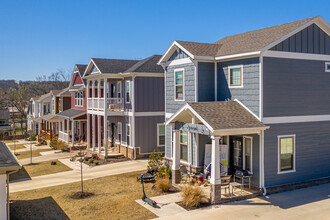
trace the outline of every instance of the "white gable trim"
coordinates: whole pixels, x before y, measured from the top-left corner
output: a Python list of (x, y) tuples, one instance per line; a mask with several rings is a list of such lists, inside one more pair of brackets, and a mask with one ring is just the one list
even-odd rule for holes
[(96, 67), (100, 74), (102, 74), (102, 73), (94, 62), (93, 59), (90, 59), (90, 60), (86, 68), (82, 78), (85, 77), (85, 76), (90, 70), (92, 66), (91, 67), (91, 62), (92, 64), (93, 65)]
[(290, 37), (306, 28), (312, 24), (315, 23), (324, 31), (329, 34), (330, 30), (329, 24), (323, 19), (319, 16), (315, 18), (301, 26), (295, 30), (286, 35), (270, 44), (267, 46), (261, 49), (261, 52), (268, 50), (273, 47)]
[(277, 51), (273, 51), (269, 50), (264, 52), (261, 54), (265, 57), (285, 58), (292, 59), (298, 59), (313, 60), (326, 61), (330, 61), (330, 55), (319, 54), (303, 53), (291, 52)]
[(192, 54), (177, 42), (175, 41), (174, 41), (167, 50), (158, 62), (157, 64), (160, 65), (163, 63), (167, 62), (170, 57), (173, 53), (178, 48), (185, 52), (190, 58), (194, 59), (194, 55)]

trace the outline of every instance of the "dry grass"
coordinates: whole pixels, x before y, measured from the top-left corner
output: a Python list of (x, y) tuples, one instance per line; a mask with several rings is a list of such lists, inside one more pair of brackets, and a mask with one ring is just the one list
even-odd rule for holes
[(15, 144), (15, 146), (13, 145), (9, 145), (10, 149), (13, 150), (14, 150), (14, 147), (16, 150), (20, 149), (24, 149), (25, 147), (26, 149), (25, 144)]
[(202, 202), (207, 202), (207, 199), (200, 186), (193, 186), (189, 184), (187, 184), (183, 187), (182, 192), (182, 199), (183, 197), (182, 204), (190, 208), (195, 207), (199, 207)]
[(10, 176), (10, 181), (14, 181), (18, 180), (25, 179), (32, 177), (44, 175), (61, 172), (68, 171), (72, 170), (72, 169), (66, 166), (59, 161), (58, 160), (54, 160), (56, 163), (56, 165), (51, 165), (51, 161), (49, 161), (28, 165), (23, 166), (23, 168), (17, 172), (11, 175)]
[[(14, 193), (10, 195), (10, 200), (15, 200), (11, 205), (11, 212), (13, 219), (18, 219), (22, 218), (29, 219), (65, 219), (64, 212), (69, 219), (149, 219), (158, 217), (134, 201), (142, 198), (142, 190), (141, 183), (136, 181), (136, 177), (142, 173), (140, 172), (130, 173), (105, 177), (84, 181), (84, 187), (86, 192), (94, 193), (96, 195), (80, 200), (70, 198), (72, 195), (80, 190), (80, 182), (28, 191)], [(145, 191), (148, 197), (157, 196), (163, 194), (152, 189), (153, 183), (145, 183)], [(47, 202), (51, 203), (48, 206)]]
[[(29, 151), (24, 151), (22, 152), (17, 152), (16, 155), (17, 159), (21, 160), (20, 159), (30, 158), (31, 154), (31, 152)], [(49, 151), (54, 149), (39, 149), (41, 150), (37, 149), (39, 150), (33, 150), (32, 153), (32, 157), (34, 157), (41, 156), (40, 152)]]
[(168, 177), (167, 179), (166, 177), (164, 178), (157, 178), (156, 183), (156, 187), (162, 191), (163, 192), (169, 192), (169, 191), (171, 187), (172, 186), (170, 181)]

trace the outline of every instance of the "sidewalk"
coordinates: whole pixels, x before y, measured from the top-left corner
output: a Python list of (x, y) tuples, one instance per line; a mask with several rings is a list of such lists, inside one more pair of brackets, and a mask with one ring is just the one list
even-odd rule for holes
[[(29, 190), (59, 185), (76, 182), (80, 181), (80, 170), (75, 170), (64, 172), (46, 175), (34, 177), (30, 180), (21, 182), (10, 183), (10, 193)], [(103, 165), (93, 167), (83, 168), (83, 176), (84, 180), (99, 178), (101, 177), (115, 175), (137, 171), (141, 171), (141, 173), (145, 172), (147, 167), (147, 160), (135, 160), (131, 161), (119, 162), (118, 163)]]

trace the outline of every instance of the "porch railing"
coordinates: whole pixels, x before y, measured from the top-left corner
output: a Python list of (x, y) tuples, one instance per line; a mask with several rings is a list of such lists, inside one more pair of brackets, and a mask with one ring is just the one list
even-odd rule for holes
[(59, 131), (59, 139), (67, 143), (69, 142), (69, 135), (66, 133), (62, 131)]
[(104, 98), (88, 98), (87, 102), (87, 106), (89, 110), (100, 110), (104, 111), (105, 109), (105, 108), (110, 111), (120, 111), (124, 110), (124, 102), (123, 98), (107, 98), (106, 107), (104, 104)]

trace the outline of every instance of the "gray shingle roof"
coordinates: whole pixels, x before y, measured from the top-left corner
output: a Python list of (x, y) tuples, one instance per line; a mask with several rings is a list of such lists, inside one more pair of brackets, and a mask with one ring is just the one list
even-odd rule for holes
[(101, 72), (102, 73), (113, 73), (115, 74), (123, 72), (133, 65), (140, 61), (136, 60), (131, 60), (113, 59), (108, 59), (92, 58), (93, 61), (98, 68)]
[(83, 75), (87, 67), (87, 65), (77, 64), (76, 65), (80, 74)]
[(214, 57), (228, 55), (241, 53), (258, 51), (295, 30), (301, 26), (318, 17), (319, 16), (308, 18), (296, 21), (275, 26), (269, 27), (234, 35), (225, 37), (219, 40), (212, 44), (208, 43), (204, 43), (183, 41), (176, 41), (186, 49), (192, 54), (196, 56), (212, 56)]
[(59, 92), (56, 96), (59, 97), (67, 97), (71, 96), (71, 93), (69, 91), (69, 87), (68, 87), (64, 89)]
[(10, 114), (9, 109), (0, 109), (0, 119), (8, 120), (10, 118)]
[(83, 90), (84, 88), (84, 86), (82, 85), (75, 85), (70, 87), (70, 91), (74, 91)]
[(85, 114), (87, 113), (86, 110), (79, 110), (73, 109), (70, 109), (66, 110), (62, 112), (55, 114), (58, 116), (66, 118), (73, 118), (83, 115), (85, 112)]
[(188, 102), (188, 105), (192, 107), (214, 130), (223, 129), (228, 129), (249, 128), (256, 128), (267, 127), (252, 114), (240, 104), (236, 101), (220, 101), (218, 102)]
[(130, 67), (126, 70), (125, 69), (125, 73), (139, 72), (148, 73), (163, 73), (164, 71), (162, 67), (158, 65), (157, 64), (159, 60), (161, 57), (161, 55), (154, 55), (139, 61)]
[(18, 162), (16, 158), (6, 144), (2, 142), (0, 142), (0, 172), (5, 171), (11, 171), (18, 170), (21, 166), (19, 162)]

